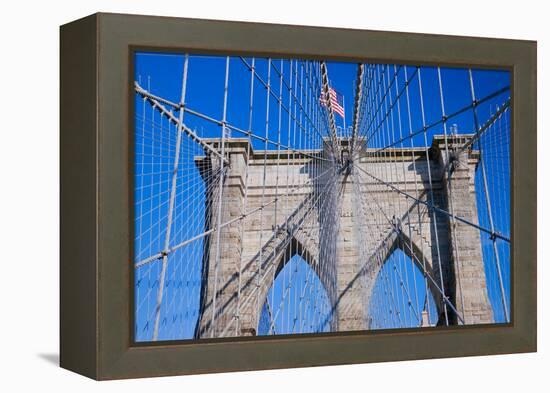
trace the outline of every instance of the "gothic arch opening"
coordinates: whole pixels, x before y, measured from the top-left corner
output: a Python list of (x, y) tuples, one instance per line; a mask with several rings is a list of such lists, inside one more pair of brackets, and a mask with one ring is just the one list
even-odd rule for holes
[(263, 335), (309, 333), (330, 331), (332, 310), (329, 292), (323, 279), (317, 271), (318, 264), (307, 249), (293, 238), (286, 252), (281, 257), (273, 276), (273, 280), (265, 286), (262, 305), (259, 311), (257, 334)]
[(439, 291), (434, 282), (438, 273), (434, 271), (430, 258), (424, 256), (420, 248), (405, 235), (401, 234), (395, 237), (391, 245), (380, 258), (381, 263), (376, 272), (374, 282), (368, 295), (369, 299), (366, 306), (367, 324), (370, 329), (378, 329), (435, 326), (440, 322), (442, 310)]
[(423, 273), (408, 255), (401, 248), (396, 248), (389, 256), (379, 271), (373, 287), (367, 312), (370, 329), (377, 329), (407, 327), (433, 326), (437, 324), (438, 318), (438, 308), (430, 287), (426, 285)]

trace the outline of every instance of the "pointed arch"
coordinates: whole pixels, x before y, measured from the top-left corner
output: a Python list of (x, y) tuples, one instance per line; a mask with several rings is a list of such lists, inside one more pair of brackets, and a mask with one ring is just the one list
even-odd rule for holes
[[(311, 245), (306, 246), (294, 236), (288, 239), (288, 243), (285, 251), (281, 254), (276, 262), (276, 266), (271, 277), (264, 283), (260, 289), (260, 298), (262, 300), (257, 311), (258, 319), (257, 330), (258, 334), (271, 334), (273, 323), (273, 319), (278, 319), (278, 306), (276, 301), (274, 305), (271, 302), (273, 298), (277, 297), (280, 303), (280, 294), (276, 295), (273, 291), (281, 290), (280, 281), (288, 269), (298, 269), (298, 279), (305, 279), (308, 285), (316, 290), (316, 296), (320, 297), (321, 301), (325, 303), (323, 307), (325, 310), (316, 322), (318, 329), (313, 329), (314, 331), (323, 330), (330, 325), (331, 321), (327, 315), (332, 313), (332, 309), (333, 299), (335, 291), (329, 289), (335, 286), (334, 279), (320, 269), (320, 265), (316, 255), (318, 255), (318, 250), (312, 249)], [(299, 326), (293, 328), (294, 333), (300, 333), (303, 329)], [(271, 326), (267, 329), (261, 324), (266, 323), (266, 319), (270, 319), (267, 323)], [(298, 296), (306, 297), (304, 292)], [(289, 294), (283, 294), (283, 296), (289, 296)], [(283, 290), (289, 290), (284, 287)], [(292, 296), (296, 296), (295, 292)]]
[[(365, 265), (365, 269), (363, 273), (367, 276), (365, 309), (368, 315), (375, 290), (377, 284), (381, 278), (381, 273), (388, 263), (396, 253), (403, 253), (407, 261), (413, 264), (414, 268), (426, 279), (421, 281), (423, 286), (427, 286), (427, 294), (431, 295), (436, 307), (437, 316), (436, 320), (438, 325), (441, 321), (442, 309), (442, 298), (440, 290), (437, 285), (439, 281), (439, 272), (432, 262), (432, 257), (426, 253), (432, 253), (432, 248), (423, 247), (421, 243), (422, 239), (420, 235), (409, 237), (404, 230), (398, 229), (393, 229), (381, 243), (377, 250), (373, 253)], [(371, 326), (372, 321), (368, 321), (368, 325)], [(420, 313), (421, 309), (416, 311)], [(419, 320), (422, 317), (418, 315)]]

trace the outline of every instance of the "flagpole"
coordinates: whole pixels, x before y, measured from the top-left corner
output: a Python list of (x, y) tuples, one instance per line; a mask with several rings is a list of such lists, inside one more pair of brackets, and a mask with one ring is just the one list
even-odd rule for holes
[(342, 95), (343, 104), (344, 114), (343, 119), (343, 123), (344, 135), (347, 135), (346, 121), (345, 114), (345, 97), (346, 96)]

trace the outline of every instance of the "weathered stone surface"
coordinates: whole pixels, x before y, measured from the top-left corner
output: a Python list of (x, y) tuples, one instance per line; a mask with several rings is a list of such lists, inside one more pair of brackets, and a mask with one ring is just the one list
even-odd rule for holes
[[(267, 294), (277, 274), (292, 256), (298, 253), (310, 264), (324, 286), (335, 311), (330, 329), (341, 331), (368, 329), (370, 324), (368, 313), (371, 292), (381, 267), (392, 252), (399, 246), (422, 269), (427, 271), (463, 317), (465, 324), (493, 322), (492, 310), (488, 299), (479, 233), (474, 227), (453, 220), (447, 215), (431, 211), (414, 199), (427, 202), (477, 223), (474, 173), (477, 160), (476, 152), (466, 152), (451, 161), (442, 137), (435, 137), (431, 148), (395, 149), (386, 157), (373, 157), (367, 150), (356, 160), (355, 165), (413, 197), (408, 197), (367, 176), (346, 172), (341, 172), (335, 185), (328, 181), (333, 170), (319, 161), (290, 152), (264, 151), (254, 152), (246, 139), (232, 139), (225, 141), (230, 163), (224, 174), (221, 214), (218, 222), (219, 179), (211, 174), (219, 168), (219, 161), (213, 156), (195, 158), (207, 183), (206, 205), (207, 230), (214, 229), (205, 242), (203, 270), (205, 282), (201, 297), (201, 316), (196, 335), (200, 337), (213, 337), (256, 334), (260, 315)], [(444, 307), (440, 289), (430, 282), (430, 288), (438, 307), (439, 323), (459, 323), (454, 313)], [(354, 189), (373, 206), (366, 209), (354, 197)], [(428, 323), (426, 314), (420, 315), (422, 327)], [(219, 140), (211, 140), (211, 145), (219, 150)], [(397, 225), (403, 235), (398, 237), (393, 229)], [(309, 155), (323, 155), (322, 151), (308, 151)], [(218, 232), (217, 225), (232, 221)]]

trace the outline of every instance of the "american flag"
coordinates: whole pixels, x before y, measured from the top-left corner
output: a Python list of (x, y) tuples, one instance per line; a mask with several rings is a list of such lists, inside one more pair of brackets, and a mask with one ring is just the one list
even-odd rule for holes
[[(330, 101), (333, 112), (334, 112), (338, 114), (343, 118), (345, 117), (345, 113), (342, 104), (340, 104), (340, 97), (339, 95), (333, 88), (329, 87)], [(320, 99), (320, 101), (321, 105), (326, 106), (328, 106), (327, 105), (324, 92), (322, 92)]]

